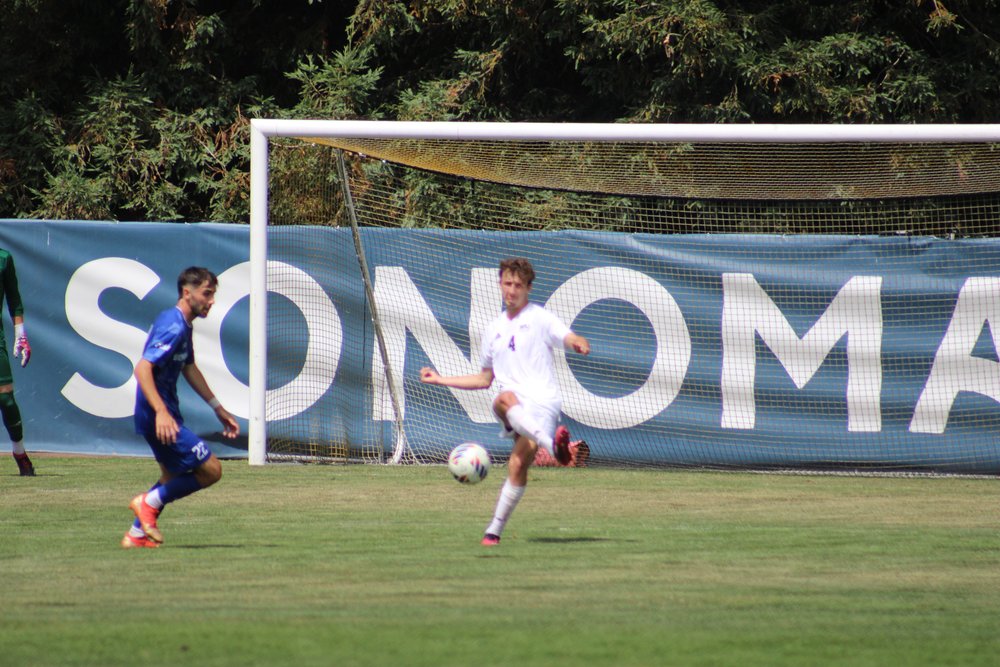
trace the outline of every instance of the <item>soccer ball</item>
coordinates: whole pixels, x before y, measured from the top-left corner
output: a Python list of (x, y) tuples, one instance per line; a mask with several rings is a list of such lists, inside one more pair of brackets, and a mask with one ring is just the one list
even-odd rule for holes
[(463, 443), (455, 448), (448, 457), (448, 469), (457, 481), (464, 484), (476, 484), (487, 477), (491, 462), (487, 450), (477, 443)]

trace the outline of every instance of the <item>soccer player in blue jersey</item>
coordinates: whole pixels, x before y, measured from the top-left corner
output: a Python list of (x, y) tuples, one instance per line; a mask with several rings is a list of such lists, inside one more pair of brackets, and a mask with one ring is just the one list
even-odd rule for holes
[(136, 519), (120, 543), (125, 548), (157, 547), (164, 541), (156, 521), (164, 506), (216, 483), (222, 476), (221, 463), (199, 436), (184, 426), (177, 394), (177, 383), (181, 374), (195, 392), (211, 406), (223, 427), (223, 435), (232, 439), (239, 434), (239, 424), (214, 395), (196, 364), (192, 344), (192, 325), (195, 318), (206, 317), (214, 303), (218, 280), (214, 273), (202, 267), (189, 267), (180, 274), (177, 282), (178, 300), (175, 306), (159, 314), (151, 328), (135, 372), (138, 385), (134, 418), (136, 431), (146, 439), (161, 469), (161, 477), (147, 492), (138, 495), (129, 503)]

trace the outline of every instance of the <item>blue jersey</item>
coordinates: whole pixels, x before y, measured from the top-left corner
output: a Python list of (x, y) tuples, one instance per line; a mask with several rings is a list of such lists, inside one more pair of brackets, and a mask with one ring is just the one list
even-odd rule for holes
[[(141, 357), (153, 364), (153, 375), (156, 387), (168, 410), (179, 424), (184, 423), (180, 413), (177, 391), (177, 383), (184, 366), (195, 363), (192, 342), (192, 328), (178, 308), (174, 307), (160, 313), (151, 327)], [(141, 387), (137, 387), (134, 417), (136, 432), (142, 434), (155, 431), (155, 412), (146, 399)]]

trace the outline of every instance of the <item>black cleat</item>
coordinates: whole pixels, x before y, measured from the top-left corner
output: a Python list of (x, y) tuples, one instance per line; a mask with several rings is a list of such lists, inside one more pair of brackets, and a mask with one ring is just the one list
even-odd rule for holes
[(18, 466), (20, 476), (29, 476), (27, 477), (35, 476), (34, 468), (27, 454), (15, 454), (13, 456)]

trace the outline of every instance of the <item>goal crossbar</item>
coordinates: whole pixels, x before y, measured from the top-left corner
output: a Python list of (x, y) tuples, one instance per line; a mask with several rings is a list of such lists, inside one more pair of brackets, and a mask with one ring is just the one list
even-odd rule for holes
[(450, 122), (444, 121), (298, 120), (256, 119), (251, 121), (251, 131), (267, 137), (363, 138), (474, 141), (575, 141), (598, 142), (677, 142), (804, 143), (860, 142), (881, 143), (1000, 143), (1000, 124), (879, 124), (859, 125), (771, 124), (643, 124)]

